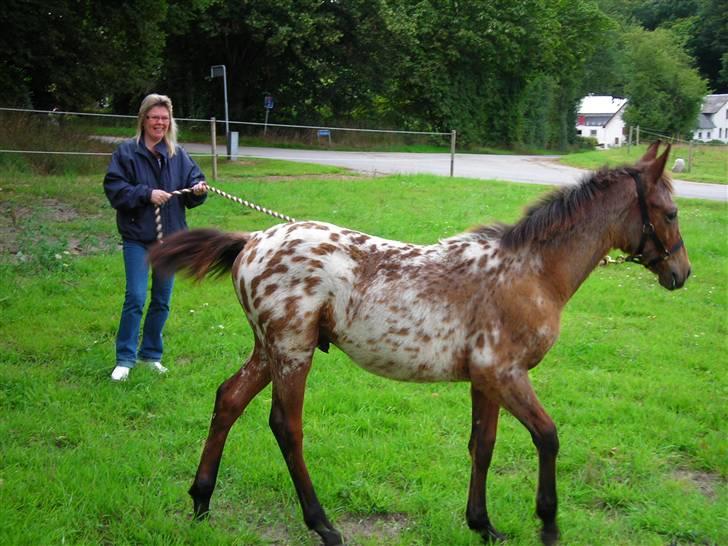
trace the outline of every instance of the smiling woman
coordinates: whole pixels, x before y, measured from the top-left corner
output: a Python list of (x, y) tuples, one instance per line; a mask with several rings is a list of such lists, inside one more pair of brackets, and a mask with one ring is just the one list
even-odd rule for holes
[[(171, 100), (166, 95), (151, 94), (144, 99), (138, 113), (136, 138), (123, 143), (114, 153), (104, 181), (104, 189), (111, 204), (117, 211), (117, 225), (123, 240), (123, 253), (126, 277), (126, 290), (116, 342), (116, 365), (111, 376), (114, 381), (126, 380), (137, 359), (147, 363), (160, 374), (168, 371), (161, 363), (163, 350), (162, 331), (168, 316), (173, 283), (173, 278), (152, 274), (151, 301), (145, 318), (141, 342), (139, 346), (139, 335), (146, 297), (149, 268), (146, 258), (149, 248), (156, 240), (156, 228), (155, 209), (161, 206), (159, 218), (165, 234), (187, 229), (185, 210), (202, 204), (206, 197), (207, 187), (201, 170), (185, 151), (176, 144), (177, 131)], [(181, 198), (171, 200), (174, 190), (192, 189)]]

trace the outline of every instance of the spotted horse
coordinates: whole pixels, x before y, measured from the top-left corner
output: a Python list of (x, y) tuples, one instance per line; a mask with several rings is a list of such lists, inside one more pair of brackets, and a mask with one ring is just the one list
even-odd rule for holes
[(539, 401), (529, 381), (528, 371), (539, 363), (558, 337), (562, 308), (610, 249), (621, 249), (658, 276), (660, 285), (670, 290), (682, 287), (690, 274), (690, 265), (678, 226), (677, 209), (671, 197), (672, 186), (664, 171), (670, 146), (658, 157), (659, 143), (654, 143), (635, 166), (597, 171), (575, 186), (559, 189), (528, 209), (517, 224), (479, 227), (431, 245), (422, 246), (387, 240), (322, 222), (294, 222), (251, 233), (226, 233), (206, 228), (174, 234), (150, 252), (152, 266), (165, 273), (181, 270), (198, 278), (231, 270), (235, 289), (254, 334), (255, 346), (241, 369), (219, 386), (208, 436), (190, 492), (197, 519), (207, 515), (227, 434), (252, 399), (272, 381), (272, 404), (269, 423), (290, 472), (307, 526), (318, 534), (325, 545), (343, 544), (342, 534), (331, 524), (315, 493), (303, 456), (302, 412), (306, 380), (316, 347), (326, 350), (332, 342), (364, 369), (390, 379), (418, 382), (465, 381), (471, 382), (472, 422), (469, 447), (472, 463), (466, 514), (468, 526), (487, 542), (505, 538), (491, 525), (486, 506), (486, 482), (501, 406), (513, 415), (530, 431), (539, 459), (536, 511), (542, 522), (541, 540), (548, 545), (558, 541), (555, 464), (559, 445), (556, 426)]

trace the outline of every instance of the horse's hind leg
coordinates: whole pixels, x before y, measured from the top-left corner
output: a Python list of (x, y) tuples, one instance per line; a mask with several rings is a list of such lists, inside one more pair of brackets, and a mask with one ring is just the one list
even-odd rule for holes
[(272, 404), (269, 423), (272, 431), (278, 443), (287, 465), (299, 499), (306, 525), (320, 536), (324, 545), (330, 546), (343, 544), (341, 535), (329, 521), (317, 497), (303, 457), (303, 444), (302, 415), (306, 377), (310, 368), (311, 353), (306, 359), (295, 360), (287, 356), (281, 370), (274, 370)]
[(504, 385), (500, 393), (504, 407), (516, 417), (530, 432), (534, 443), (538, 451), (539, 461), (539, 474), (537, 490), (536, 511), (543, 524), (541, 535), (542, 542), (547, 545), (556, 544), (560, 535), (556, 520), (557, 508), (556, 477), (556, 459), (559, 448), (559, 442), (556, 428), (554, 422), (542, 407), (524, 371), (519, 375), (512, 375), (510, 381)]
[(496, 437), (500, 405), (493, 401), (473, 384), (471, 388), (472, 406), (472, 426), (469, 447), (472, 462), (470, 483), (466, 516), (469, 527), (480, 535), (486, 543), (506, 539), (492, 525), (488, 516), (486, 498), (486, 482)]
[(197, 519), (204, 517), (209, 512), (209, 503), (215, 486), (220, 462), (225, 442), (231, 427), (240, 416), (249, 403), (270, 381), (270, 371), (268, 363), (256, 346), (246, 364), (234, 375), (221, 384), (217, 391), (216, 399), (209, 432), (194, 481), (189, 491), (194, 503), (194, 514)]

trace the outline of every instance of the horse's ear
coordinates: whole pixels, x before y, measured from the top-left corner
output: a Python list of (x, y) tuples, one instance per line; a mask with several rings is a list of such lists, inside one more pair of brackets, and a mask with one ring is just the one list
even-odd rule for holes
[(660, 140), (656, 140), (648, 147), (644, 155), (639, 161), (641, 163), (647, 163), (653, 161), (657, 156), (657, 152), (660, 144)]
[(646, 170), (647, 178), (652, 181), (657, 181), (662, 177), (671, 149), (671, 144), (668, 143), (662, 154), (647, 165)]

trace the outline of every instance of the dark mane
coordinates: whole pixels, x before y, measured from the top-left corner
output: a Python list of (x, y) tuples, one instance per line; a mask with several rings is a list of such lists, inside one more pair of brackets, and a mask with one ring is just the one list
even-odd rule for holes
[(587, 175), (581, 182), (574, 186), (563, 187), (548, 194), (535, 204), (528, 207), (523, 218), (513, 225), (498, 224), (479, 228), (474, 231), (492, 237), (498, 237), (506, 248), (515, 249), (534, 242), (541, 243), (548, 241), (572, 228), (578, 220), (582, 218), (593, 200), (623, 177), (629, 175), (629, 168), (603, 169)]

